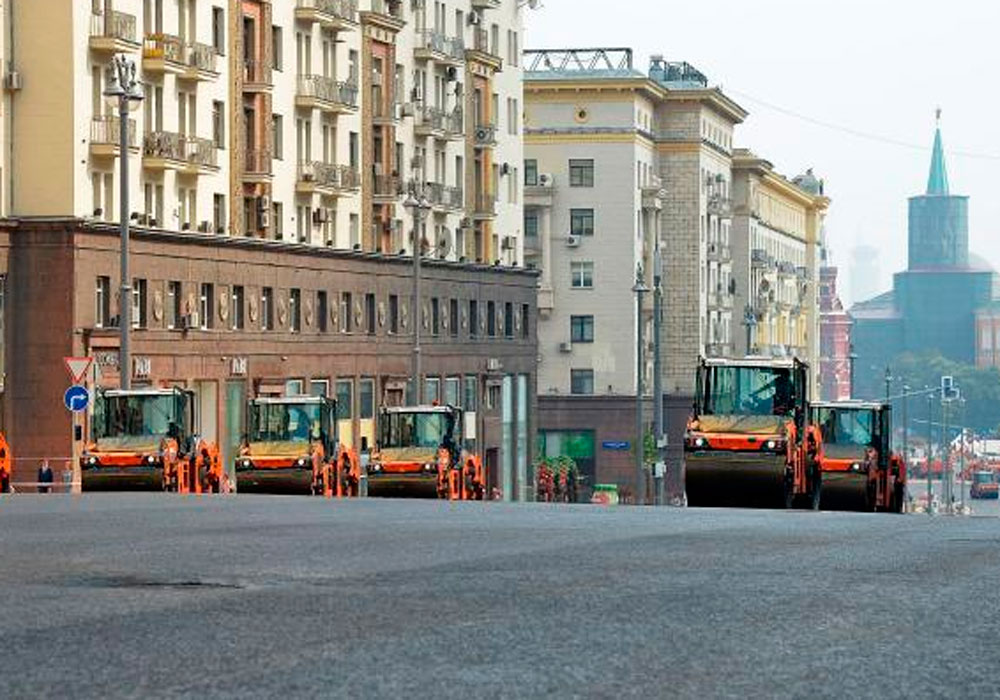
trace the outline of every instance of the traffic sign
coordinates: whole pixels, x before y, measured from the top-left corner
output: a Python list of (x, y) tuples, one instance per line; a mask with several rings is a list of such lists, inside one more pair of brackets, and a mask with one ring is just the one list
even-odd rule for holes
[(85, 411), (89, 403), (89, 393), (85, 387), (78, 385), (73, 385), (67, 389), (64, 395), (64, 404), (69, 411), (74, 412), (80, 412)]
[(93, 361), (93, 357), (64, 357), (64, 362), (66, 367), (69, 372), (74, 384), (78, 384), (82, 383)]

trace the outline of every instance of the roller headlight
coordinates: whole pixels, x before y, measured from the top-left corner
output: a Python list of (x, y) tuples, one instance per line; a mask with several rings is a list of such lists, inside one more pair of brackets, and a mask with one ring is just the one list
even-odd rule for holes
[(243, 459), (242, 462), (242, 466), (245, 468), (249, 468), (253, 465), (250, 459)]
[(94, 467), (97, 463), (97, 458), (91, 455), (88, 459), (88, 464)]
[(766, 444), (767, 449), (772, 450), (776, 449), (777, 445), (776, 441), (772, 440), (768, 440)]
[(370, 466), (370, 470), (377, 473), (381, 471), (383, 466), (379, 463), (375, 463), (371, 465)]
[(857, 472), (861, 470), (861, 465), (858, 463), (853, 463), (850, 468), (853, 471)]
[(155, 464), (156, 460), (156, 459), (153, 455), (149, 455), (146, 459), (147, 464), (151, 465)]
[(699, 437), (694, 440), (694, 446), (700, 448), (707, 446), (707, 442), (703, 437)]
[(304, 458), (300, 458), (296, 461), (297, 466), (302, 467), (306, 465), (306, 459)]
[(423, 468), (425, 472), (430, 472), (434, 471), (435, 467), (435, 465), (430, 463), (423, 464)]

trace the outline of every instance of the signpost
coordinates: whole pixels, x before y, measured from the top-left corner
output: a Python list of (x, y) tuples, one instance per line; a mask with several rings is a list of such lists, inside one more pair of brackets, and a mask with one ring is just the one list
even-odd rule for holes
[(64, 363), (70, 375), (74, 385), (82, 384), (93, 362), (93, 357), (64, 357)]
[(86, 410), (89, 403), (89, 393), (87, 389), (80, 385), (72, 385), (64, 392), (64, 404), (69, 411), (73, 413), (78, 413)]

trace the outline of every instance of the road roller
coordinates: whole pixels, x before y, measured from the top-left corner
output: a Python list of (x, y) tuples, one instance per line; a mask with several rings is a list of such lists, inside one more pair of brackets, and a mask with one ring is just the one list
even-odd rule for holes
[(902, 457), (892, 452), (890, 446), (892, 427), (890, 404), (882, 402), (847, 401), (813, 404), (813, 420), (819, 427), (823, 440), (823, 449), (820, 459), (823, 476), (821, 507), (825, 510), (903, 512), (906, 496), (906, 465)]
[(822, 438), (810, 419), (808, 394), (809, 366), (795, 358), (747, 358), (743, 359), (701, 359), (697, 370), (694, 412), (688, 424), (684, 440), (686, 494), (690, 506), (717, 506), (818, 509), (822, 476), (818, 461)]
[(452, 500), (484, 500), (486, 488), (485, 471), (480, 457), (467, 447), (464, 413), (458, 406), (435, 404), (404, 407), (384, 407), (380, 410), (378, 441), (367, 470), (369, 496), (401, 496), (446, 498)]
[(184, 493), (222, 492), (228, 485), (217, 445), (194, 433), (196, 397), (192, 391), (176, 387), (150, 388), (128, 390), (110, 389), (97, 391), (90, 423), (91, 435), (79, 459), (83, 491), (110, 491), (160, 490)]
[(360, 461), (356, 451), (340, 443), (337, 428), (337, 401), (323, 396), (289, 396), (285, 397), (258, 397), (249, 400), (247, 408), (247, 429), (235, 460), (235, 469), (238, 492), (315, 495), (349, 497), (359, 495)]

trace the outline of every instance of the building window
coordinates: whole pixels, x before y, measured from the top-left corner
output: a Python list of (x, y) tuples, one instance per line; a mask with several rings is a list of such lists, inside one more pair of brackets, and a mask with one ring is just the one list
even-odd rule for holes
[(244, 319), (245, 291), (243, 286), (237, 285), (232, 288), (231, 301), (231, 318), (233, 330), (243, 330), (245, 326)]
[(478, 302), (475, 300), (469, 300), (469, 325), (470, 337), (474, 338), (478, 336), (479, 329), (478, 306)]
[(440, 332), (440, 307), (439, 300), (436, 296), (431, 299), (431, 330), (433, 336), (438, 336)]
[(282, 28), (277, 26), (272, 26), (272, 63), (274, 71), (283, 71), (283, 35)]
[(182, 297), (181, 288), (181, 283), (178, 281), (168, 281), (167, 286), (166, 313), (166, 327), (169, 329), (176, 329), (180, 320), (181, 314), (181, 301)]
[(468, 412), (474, 412), (478, 410), (478, 381), (476, 376), (468, 375), (464, 377), (463, 409)]
[(505, 338), (512, 339), (514, 336), (514, 331), (513, 327), (514, 323), (513, 302), (505, 302), (504, 307), (504, 334)]
[(317, 292), (316, 308), (317, 328), (320, 333), (326, 333), (328, 329), (328, 322), (327, 318), (328, 310), (328, 297), (326, 291), (322, 290)]
[(279, 114), (272, 114), (272, 158), (278, 160), (283, 160), (283, 116)]
[(486, 400), (486, 410), (496, 410), (500, 404), (502, 396), (502, 385), (499, 383), (493, 383), (487, 385)]
[(524, 186), (538, 186), (538, 165), (536, 159), (526, 159), (524, 162)]
[(147, 327), (147, 281), (144, 279), (134, 278), (132, 285), (132, 294), (131, 323), (133, 328), (139, 329)]
[(589, 261), (577, 261), (571, 263), (571, 282), (572, 288), (583, 289), (588, 289), (593, 288), (593, 277), (594, 263)]
[(289, 307), (290, 327), (291, 333), (297, 333), (301, 332), (301, 290), (296, 288), (290, 290), (289, 299)]
[(344, 292), (341, 294), (340, 309), (340, 331), (343, 333), (350, 333), (352, 330), (352, 296), (350, 292)]
[(375, 414), (374, 407), (374, 379), (361, 379), (359, 382), (359, 418), (362, 420), (369, 420), (373, 419)]
[(570, 213), (571, 229), (570, 234), (576, 236), (593, 236), (594, 232), (594, 209), (571, 209)]
[(200, 289), (200, 317), (201, 329), (206, 330), (213, 328), (214, 322), (213, 314), (214, 304), (214, 285), (210, 283), (202, 283)]
[(225, 13), (223, 8), (219, 7), (212, 7), (212, 28), (213, 48), (218, 55), (224, 55), (226, 43), (225, 40)]
[(539, 219), (537, 210), (533, 209), (524, 209), (524, 233), (526, 238), (538, 238)]
[(213, 101), (212, 106), (212, 115), (213, 143), (217, 149), (225, 149), (225, 110), (224, 103), (220, 101)]
[(459, 301), (456, 299), (449, 299), (449, 332), (452, 337), (457, 337), (459, 332)]
[(529, 304), (521, 304), (521, 331), (523, 339), (530, 339), (530, 308)]
[(394, 334), (398, 333), (399, 327), (399, 301), (397, 295), (389, 295), (388, 303), (389, 327), (389, 333)]
[(594, 187), (594, 159), (571, 159), (569, 162), (569, 178), (571, 187)]
[(274, 329), (274, 297), (273, 288), (269, 287), (262, 288), (261, 305), (261, 329), (269, 331)]
[(594, 319), (593, 315), (573, 315), (571, 318), (571, 341), (574, 343), (592, 343), (594, 340)]
[(353, 380), (348, 379), (346, 380), (337, 380), (336, 385), (337, 415), (339, 420), (349, 420), (353, 418)]
[(487, 316), (486, 320), (487, 330), (488, 337), (495, 337), (496, 333), (496, 315), (495, 302), (491, 301), (488, 301), (486, 310)]
[(365, 308), (366, 330), (369, 335), (374, 335), (376, 332), (376, 298), (374, 293), (366, 293), (365, 298)]
[(217, 234), (223, 234), (226, 230), (226, 215), (225, 194), (213, 194), (213, 208), (214, 230)]
[(592, 369), (571, 369), (571, 394), (578, 395), (590, 395), (594, 393), (594, 373)]

